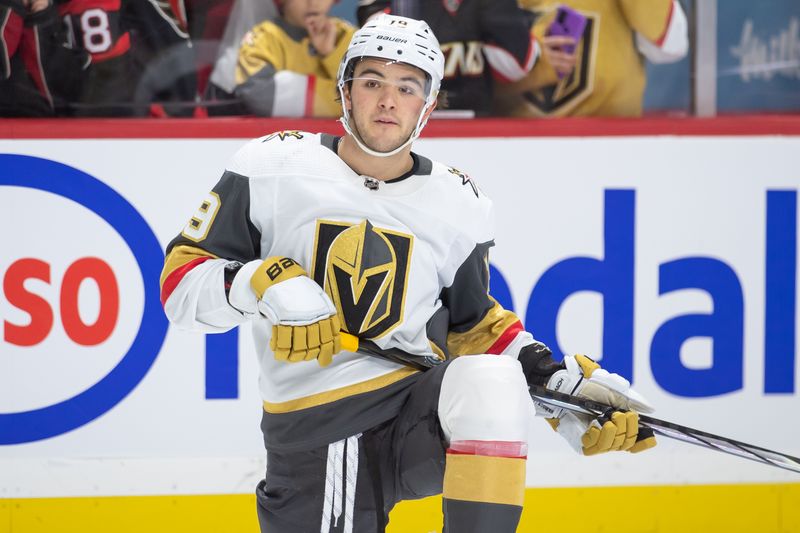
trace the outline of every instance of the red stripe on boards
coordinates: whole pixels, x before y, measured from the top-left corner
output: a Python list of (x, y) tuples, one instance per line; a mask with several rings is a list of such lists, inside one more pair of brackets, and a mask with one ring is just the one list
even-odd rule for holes
[[(706, 118), (659, 116), (640, 118), (617, 118), (577, 117), (553, 119), (504, 118), (458, 119), (431, 118), (422, 134), (422, 138), (516, 138), (577, 137), (706, 136), (749, 136), (800, 135), (800, 114), (762, 114), (758, 115), (735, 115)], [(179, 118), (78, 119), (72, 118), (40, 119), (0, 119), (0, 139), (178, 139), (223, 138), (252, 139), (275, 131), (292, 130), (329, 133), (335, 135), (345, 134), (337, 119), (228, 117), (215, 117), (207, 119)]]

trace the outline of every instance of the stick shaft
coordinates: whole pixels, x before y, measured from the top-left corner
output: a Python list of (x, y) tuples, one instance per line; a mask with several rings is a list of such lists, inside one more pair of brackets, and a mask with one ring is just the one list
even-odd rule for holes
[[(640, 423), (662, 436), (762, 463), (771, 466), (800, 473), (800, 458), (721, 436), (640, 414)], [(424, 371), (443, 362), (434, 355), (415, 355), (396, 348), (383, 349), (373, 342), (342, 332), (342, 348), (347, 351), (361, 353), (391, 361)], [(612, 406), (554, 391), (538, 386), (532, 386), (530, 392), (533, 399), (554, 406), (594, 416), (601, 416), (610, 410), (615, 410)]]

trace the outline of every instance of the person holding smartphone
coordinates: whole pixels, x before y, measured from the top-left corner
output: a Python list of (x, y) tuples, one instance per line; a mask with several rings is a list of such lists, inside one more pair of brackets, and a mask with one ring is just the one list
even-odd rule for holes
[(642, 102), (646, 83), (645, 60), (655, 63), (670, 63), (682, 59), (688, 53), (688, 26), (685, 14), (678, 0), (567, 0), (560, 2), (549, 0), (520, 0), (520, 5), (535, 15), (532, 33), (542, 45), (542, 59), (525, 78), (512, 84), (498, 85), (494, 108), (498, 114), (531, 117), (566, 116), (639, 116), (642, 112)]

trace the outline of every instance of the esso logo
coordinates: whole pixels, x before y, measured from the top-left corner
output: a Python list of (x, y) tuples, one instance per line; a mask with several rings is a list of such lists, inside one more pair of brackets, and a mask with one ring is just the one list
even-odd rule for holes
[(0, 223), (4, 233), (0, 267), (0, 445), (28, 442), (56, 436), (81, 426), (104, 414), (128, 395), (145, 376), (161, 349), (168, 325), (160, 307), (158, 281), (164, 253), (151, 229), (134, 207), (109, 186), (83, 172), (63, 164), (35, 157), (0, 154), (0, 196), (2, 200)]
[[(102, 343), (110, 337), (117, 323), (119, 314), (119, 289), (115, 273), (111, 266), (102, 259), (94, 257), (83, 257), (71, 263), (64, 273), (59, 296), (59, 307), (65, 334), (76, 344), (84, 346), (94, 346)], [(27, 347), (40, 344), (49, 337), (53, 327), (54, 313), (48, 301), (25, 286), (28, 280), (38, 280), (46, 284), (51, 284), (51, 263), (35, 258), (24, 258), (15, 261), (7, 268), (3, 277), (3, 292), (9, 304), (18, 310), (27, 313), (30, 317), (28, 324), (20, 326), (5, 319), (3, 340), (12, 345)], [(95, 319), (87, 323), (81, 315), (81, 298), (83, 281), (93, 280), (97, 286), (99, 307)]]

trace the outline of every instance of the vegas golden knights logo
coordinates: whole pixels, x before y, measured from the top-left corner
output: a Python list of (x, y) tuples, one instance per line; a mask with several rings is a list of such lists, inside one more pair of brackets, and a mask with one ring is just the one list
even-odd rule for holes
[(318, 220), (316, 233), (312, 274), (315, 281), (323, 287), (333, 301), (342, 320), (342, 328), (349, 333), (367, 338), (378, 338), (395, 328), (402, 319), (411, 253), (413, 245), (413, 236), (381, 228), (376, 228), (367, 220), (357, 224)]
[(523, 94), (524, 98), (542, 115), (547, 115), (558, 111), (563, 108), (568, 109), (576, 106), (590, 95), (593, 89), (593, 78), (597, 52), (596, 35), (597, 21), (593, 15), (587, 13), (587, 23), (580, 44), (576, 47), (577, 63), (572, 73), (562, 79), (556, 85), (550, 85), (536, 91), (528, 91)]

